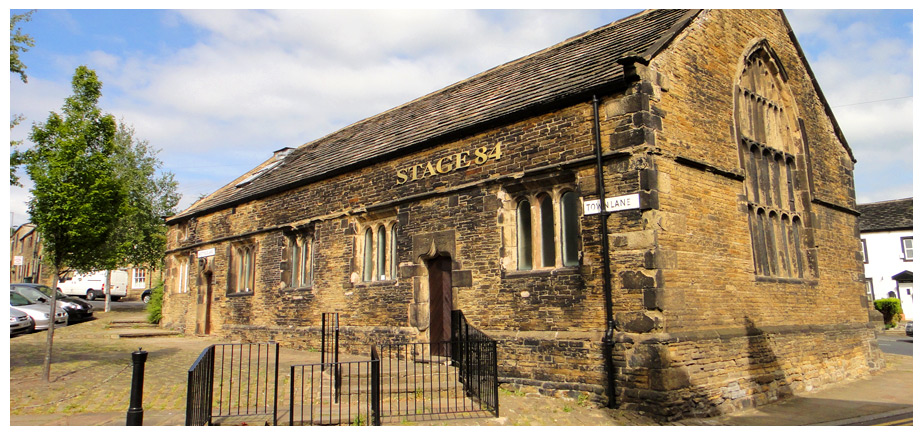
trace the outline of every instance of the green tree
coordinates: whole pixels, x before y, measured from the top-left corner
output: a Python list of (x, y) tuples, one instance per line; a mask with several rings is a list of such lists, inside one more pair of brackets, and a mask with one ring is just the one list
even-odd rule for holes
[[(115, 152), (116, 121), (112, 115), (102, 113), (97, 105), (100, 98), (102, 85), (95, 72), (83, 65), (76, 69), (72, 82), (73, 94), (66, 99), (61, 114), (51, 112), (44, 123), (34, 125), (30, 134), (34, 146), (30, 151), (31, 155), (26, 164), (26, 171), (34, 183), (28, 207), (32, 221), (44, 238), (45, 259), (55, 271), (51, 288), (56, 288), (59, 275), (64, 265), (77, 270), (85, 271), (94, 269), (106, 258), (105, 246), (114, 231), (124, 209), (125, 194), (122, 184), (114, 175), (112, 157)], [(54, 330), (53, 321), (48, 331), (42, 380), (49, 381)], [(53, 292), (49, 309), (53, 319), (56, 296)]]
[[(23, 83), (27, 82), (27, 77), (25, 73), (26, 67), (19, 58), (19, 53), (28, 51), (29, 48), (34, 46), (34, 40), (27, 34), (22, 33), (22, 29), (16, 26), (20, 21), (27, 22), (31, 20), (31, 16), (34, 11), (30, 11), (23, 14), (16, 14), (11, 16), (10, 21), (10, 73), (18, 74)], [(10, 140), (10, 185), (20, 185), (18, 177), (16, 173), (17, 168), (24, 163), (28, 156), (28, 152), (22, 152), (16, 149), (23, 142)], [(20, 115), (14, 115), (10, 122), (10, 128), (11, 130), (25, 118)]]
[(10, 17), (10, 72), (18, 74), (23, 82), (27, 82), (27, 75), (25, 74), (26, 66), (22, 62), (19, 57), (20, 52), (26, 52), (29, 48), (34, 47), (34, 41), (32, 37), (27, 34), (22, 33), (22, 29), (16, 25), (20, 22), (27, 22), (31, 20), (31, 16), (35, 10), (20, 14), (15, 14)]
[[(107, 257), (105, 263), (100, 265), (100, 269), (110, 270), (131, 265), (152, 268), (160, 266), (163, 261), (166, 243), (166, 232), (165, 217), (173, 214), (181, 196), (177, 192), (177, 184), (172, 173), (160, 171), (162, 164), (157, 157), (159, 150), (153, 150), (147, 141), (136, 139), (134, 129), (120, 121), (114, 140), (116, 149), (112, 159), (114, 173), (127, 195), (119, 221), (106, 246)], [(109, 296), (107, 291), (106, 310), (108, 311)], [(106, 287), (110, 289), (108, 273)]]

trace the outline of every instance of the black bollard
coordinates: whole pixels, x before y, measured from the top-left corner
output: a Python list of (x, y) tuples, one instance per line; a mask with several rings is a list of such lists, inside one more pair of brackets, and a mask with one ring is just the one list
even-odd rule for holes
[(130, 401), (130, 406), (127, 413), (126, 422), (126, 426), (141, 426), (143, 419), (142, 397), (143, 395), (144, 369), (147, 356), (147, 352), (140, 349), (132, 353), (133, 372)]

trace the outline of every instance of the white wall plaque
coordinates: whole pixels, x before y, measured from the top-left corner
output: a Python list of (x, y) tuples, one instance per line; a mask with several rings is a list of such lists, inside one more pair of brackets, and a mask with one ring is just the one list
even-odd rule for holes
[[(639, 202), (639, 194), (637, 193), (615, 197), (606, 198), (605, 203), (607, 212), (611, 212), (624, 210), (637, 209), (640, 207)], [(584, 200), (584, 215), (600, 214), (600, 209), (599, 200)]]
[(201, 258), (213, 256), (215, 255), (215, 248), (209, 248), (211, 249), (203, 250), (199, 250), (197, 253), (197, 258)]

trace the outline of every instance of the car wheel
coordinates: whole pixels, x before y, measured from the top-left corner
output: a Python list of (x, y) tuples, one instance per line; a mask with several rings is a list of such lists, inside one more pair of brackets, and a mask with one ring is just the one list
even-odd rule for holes
[(142, 302), (146, 304), (150, 302), (151, 298), (152, 297), (148, 294), (142, 297)]
[(88, 301), (92, 301), (96, 299), (95, 293), (91, 290), (88, 290), (86, 297), (86, 298)]

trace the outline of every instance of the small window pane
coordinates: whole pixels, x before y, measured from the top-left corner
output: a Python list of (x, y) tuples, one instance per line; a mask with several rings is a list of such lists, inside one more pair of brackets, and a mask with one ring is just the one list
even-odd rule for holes
[(380, 280), (385, 280), (386, 278), (385, 272), (386, 268), (386, 232), (383, 226), (378, 228), (377, 235), (377, 266), (376, 270)]
[(302, 275), (302, 280), (301, 284), (304, 286), (312, 286), (312, 268), (312, 242), (310, 238), (304, 238), (301, 250), (302, 257), (301, 261)]
[(566, 192), (561, 199), (562, 251), (562, 260), (564, 266), (578, 266), (578, 245), (579, 231), (578, 227), (577, 196), (572, 192)]
[(545, 195), (540, 198), (540, 213), (541, 235), (542, 238), (541, 243), (542, 267), (555, 267), (554, 223), (552, 199), (549, 196)]
[(913, 239), (909, 237), (910, 238), (902, 238), (902, 245), (903, 249), (904, 259), (908, 261), (913, 260)]
[(363, 281), (371, 281), (373, 276), (373, 243), (372, 230), (368, 228), (365, 233), (364, 244), (363, 278)]
[(532, 242), (531, 215), (529, 201), (523, 200), (519, 202), (517, 209), (517, 239), (518, 261), (517, 268), (520, 270), (532, 270)]
[(294, 237), (290, 239), (291, 257), (291, 272), (290, 270), (291, 276), (290, 283), (292, 287), (297, 287), (300, 283), (301, 245), (299, 247), (298, 240)]
[(390, 248), (391, 246), (391, 275), (392, 279), (397, 279), (397, 266), (398, 262), (397, 257), (397, 232), (396, 225), (393, 225), (391, 229)]

